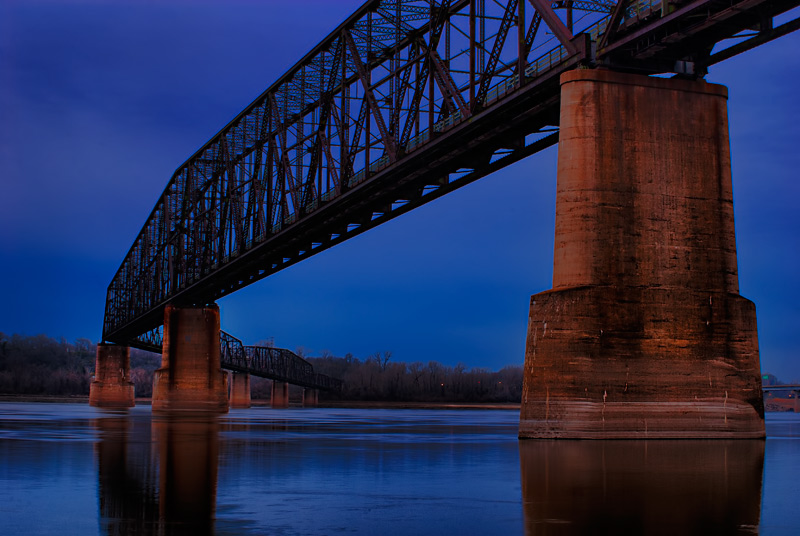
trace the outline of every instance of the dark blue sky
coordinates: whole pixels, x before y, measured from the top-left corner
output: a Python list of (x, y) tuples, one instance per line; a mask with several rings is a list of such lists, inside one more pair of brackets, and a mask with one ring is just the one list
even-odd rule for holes
[[(282, 73), (362, 3), (354, 0), (205, 0), (4, 0), (0, 6), (0, 332), (100, 339), (105, 289), (173, 171)], [(523, 363), (529, 296), (551, 287), (556, 151), (554, 147), (221, 300), (222, 328), (250, 343), (273, 336), (278, 346), (361, 356), (388, 349), (398, 361), (438, 361), (493, 368)], [(729, 106), (741, 294), (757, 304), (762, 368), (785, 380), (800, 379), (800, 286), (798, 282), (800, 214), (800, 147), (800, 32), (713, 67), (707, 79), (730, 86)]]

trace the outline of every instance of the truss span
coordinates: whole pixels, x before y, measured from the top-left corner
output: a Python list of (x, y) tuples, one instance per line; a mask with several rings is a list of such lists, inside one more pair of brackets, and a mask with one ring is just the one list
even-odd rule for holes
[(288, 350), (270, 347), (250, 346), (244, 346), (240, 340), (222, 331), (220, 341), (220, 355), (222, 368), (236, 372), (244, 373), (314, 389), (329, 391), (341, 391), (343, 384), (341, 380), (322, 374), (314, 372), (312, 364)]
[[(162, 323), (166, 303), (202, 306), (557, 142), (559, 75), (570, 69), (602, 67), (689, 76), (703, 75), (707, 66), (799, 27), (797, 19), (774, 28), (772, 18), (798, 5), (800, 0), (626, 0), (548, 1), (540, 0), (369, 0), (176, 170), (107, 289), (103, 336), (106, 341), (143, 346)], [(735, 46), (710, 54), (716, 43), (740, 36)]]

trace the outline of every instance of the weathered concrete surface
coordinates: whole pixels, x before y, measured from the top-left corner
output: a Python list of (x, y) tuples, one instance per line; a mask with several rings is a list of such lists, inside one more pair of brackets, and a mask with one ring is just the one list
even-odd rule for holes
[(251, 398), (250, 375), (246, 373), (233, 372), (232, 375), (229, 399), (229, 407), (234, 408), (243, 409), (251, 407)]
[(228, 411), (228, 397), (227, 374), (220, 368), (220, 348), (219, 341), (220, 323), (219, 308), (215, 305), (200, 307), (180, 307), (168, 305), (165, 310), (161, 368), (155, 371), (152, 402), (153, 411), (204, 411), (224, 413)]
[(519, 437), (604, 438), (764, 438), (764, 428), (755, 306), (737, 293), (738, 289), (725, 87), (704, 83), (591, 70), (581, 70), (563, 74), (557, 197), (553, 289), (531, 297)]
[(96, 362), (94, 379), (90, 385), (89, 406), (108, 408), (127, 408), (135, 406), (134, 395), (134, 385), (130, 380), (130, 347), (99, 343), (96, 350)]
[(302, 401), (303, 407), (317, 407), (319, 402), (319, 390), (317, 389), (305, 388), (303, 391), (303, 399)]
[(277, 409), (289, 408), (289, 383), (273, 380), (271, 390), (271, 407)]

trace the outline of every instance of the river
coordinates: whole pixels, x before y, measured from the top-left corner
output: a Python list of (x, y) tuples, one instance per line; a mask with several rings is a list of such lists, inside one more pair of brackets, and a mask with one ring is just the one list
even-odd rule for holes
[(517, 410), (343, 409), (234, 410), (216, 419), (189, 418), (168, 420), (152, 417), (149, 405), (119, 414), (76, 404), (0, 403), (0, 534), (70, 535), (173, 534), (273, 534), (282, 535), (349, 534), (362, 535), (739, 534), (800, 535), (800, 414), (767, 414), (767, 441), (517, 441)]

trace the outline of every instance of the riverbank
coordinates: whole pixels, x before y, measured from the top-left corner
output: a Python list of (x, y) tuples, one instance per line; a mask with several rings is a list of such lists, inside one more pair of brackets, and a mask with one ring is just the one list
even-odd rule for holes
[[(487, 402), (483, 403), (441, 402), (369, 401), (320, 401), (318, 408), (381, 409), (471, 409), (494, 410), (520, 410), (520, 403), (505, 403)], [(88, 403), (88, 396), (84, 395), (63, 396), (53, 395), (20, 395), (0, 394), (0, 402), (69, 403)], [(767, 413), (794, 412), (797, 402), (793, 399), (772, 399), (764, 405)], [(252, 407), (270, 407), (270, 399), (254, 399), (250, 402)], [(136, 405), (151, 405), (151, 398), (140, 397), (135, 399)], [(290, 401), (290, 407), (301, 407), (300, 402)]]
[[(475, 409), (498, 410), (519, 410), (520, 403), (467, 403), (445, 402), (410, 402), (388, 401), (321, 401), (317, 407), (324, 408), (379, 409)], [(84, 395), (67, 396), (45, 395), (18, 395), (0, 394), (0, 402), (20, 403), (24, 402), (45, 403), (88, 403), (88, 396)], [(251, 407), (269, 407), (271, 402), (267, 399), (255, 399), (251, 401)], [(151, 405), (151, 398), (135, 398), (136, 405)], [(300, 403), (290, 403), (290, 407), (301, 407)]]

